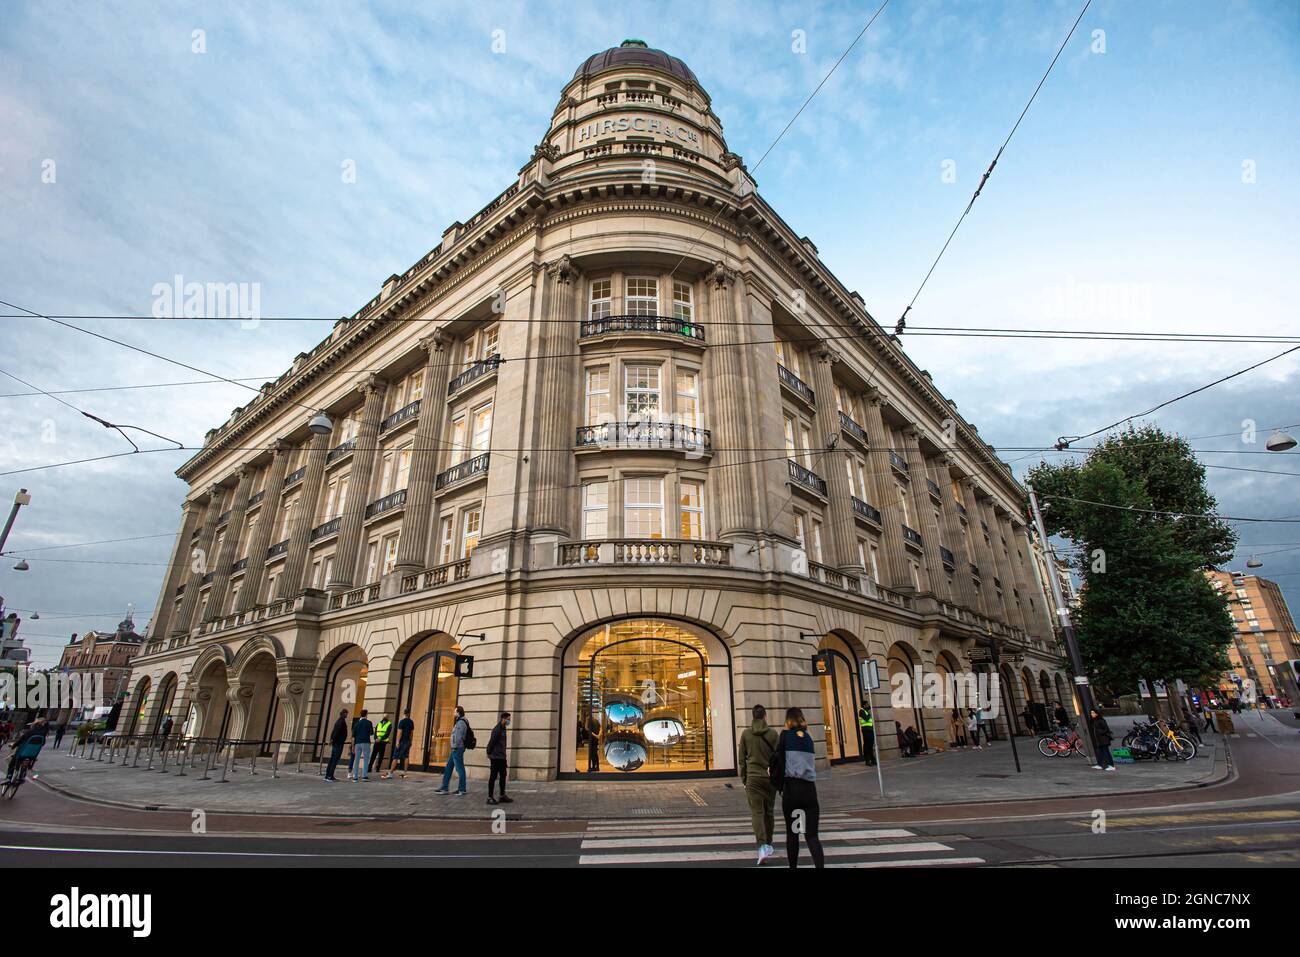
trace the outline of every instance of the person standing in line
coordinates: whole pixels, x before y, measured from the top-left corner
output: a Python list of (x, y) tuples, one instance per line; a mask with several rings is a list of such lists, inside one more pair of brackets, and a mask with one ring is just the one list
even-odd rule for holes
[(433, 793), (440, 794), (448, 794), (453, 767), (458, 775), (458, 785), (457, 796), (464, 796), (467, 792), (467, 777), (464, 764), (464, 751), (470, 746), (469, 741), (472, 733), (465, 718), (463, 707), (457, 706), (455, 710), (456, 716), (451, 733), (450, 752), (445, 766), (441, 785)]
[(362, 709), (359, 718), (354, 722), (352, 730), (353, 736), (353, 765), (351, 777), (353, 781), (368, 780), (369, 772), (369, 762), (374, 725), (369, 719), (367, 710)]
[(328, 782), (336, 782), (335, 773), (348, 737), (347, 709), (341, 709), (337, 719), (331, 731), (330, 741), (331, 753), (324, 778)]
[(783, 816), (785, 821), (788, 864), (791, 869), (798, 867), (800, 836), (806, 840), (816, 868), (824, 868), (824, 855), (818, 832), (820, 810), (816, 785), (815, 748), (801, 709), (792, 706), (786, 710), (785, 728), (778, 737), (779, 765), (781, 769), (781, 787)]
[(1114, 760), (1110, 750), (1110, 745), (1113, 739), (1113, 734), (1105, 718), (1094, 708), (1090, 712), (1094, 735), (1097, 744), (1098, 764), (1094, 765), (1094, 769), (1110, 771), (1115, 771)]
[[(498, 722), (491, 732), (486, 752), (490, 762), (490, 771), (487, 804), (513, 803), (512, 799), (507, 796), (506, 791), (508, 770), (506, 733), (511, 719), (511, 712), (503, 712)], [(494, 784), (500, 779), (500, 798), (494, 798)]]
[(774, 812), (776, 789), (769, 775), (769, 767), (779, 742), (779, 734), (767, 725), (765, 707), (756, 704), (752, 709), (752, 725), (742, 733), (738, 750), (738, 767), (751, 814), (753, 830), (758, 846), (757, 864), (761, 866), (767, 858), (773, 855)]
[(382, 776), (383, 764), (388, 742), (392, 736), (393, 726), (391, 720), (385, 714), (375, 726), (375, 742), (373, 752), (369, 762), (368, 771), (373, 771), (378, 765)]
[(980, 742), (981, 730), (979, 714), (975, 709), (968, 709), (966, 725), (972, 748), (976, 750), (982, 750)]
[(62, 722), (55, 728), (54, 745), (55, 750), (59, 749), (66, 730), (66, 722)]
[(1059, 700), (1054, 703), (1054, 710), (1053, 715), (1059, 731), (1064, 731), (1068, 729), (1070, 724), (1069, 715)]
[(166, 748), (171, 731), (173, 727), (173, 720), (171, 716), (167, 715), (161, 725), (160, 730), (162, 748)]
[(869, 702), (863, 702), (857, 713), (857, 718), (862, 740), (862, 747), (865, 764), (869, 766), (875, 766), (876, 762), (875, 753), (875, 742), (874, 719)]
[(391, 761), (388, 771), (381, 774), (381, 779), (393, 778), (399, 763), (401, 776), (405, 780), (407, 776), (407, 765), (413, 738), (414, 724), (410, 717), (410, 708), (403, 711), (403, 717), (397, 722), (397, 736)]

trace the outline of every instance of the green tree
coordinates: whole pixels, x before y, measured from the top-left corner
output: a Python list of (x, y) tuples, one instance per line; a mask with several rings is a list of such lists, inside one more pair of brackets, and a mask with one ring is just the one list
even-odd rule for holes
[(1064, 535), (1076, 545), (1075, 563), (1084, 581), (1076, 630), (1086, 667), (1106, 686), (1120, 694), (1137, 686), (1138, 679), (1171, 681), (1178, 678), (1196, 685), (1228, 668), (1227, 649), (1235, 633), (1225, 598), (1214, 590), (1203, 572), (1230, 559), (1235, 545), (1235, 531), (1213, 515), (1218, 504), (1205, 487), (1205, 472), (1184, 439), (1150, 425), (1106, 437), (1083, 462), (1041, 463), (1028, 474), (1038, 497), (1048, 535)]

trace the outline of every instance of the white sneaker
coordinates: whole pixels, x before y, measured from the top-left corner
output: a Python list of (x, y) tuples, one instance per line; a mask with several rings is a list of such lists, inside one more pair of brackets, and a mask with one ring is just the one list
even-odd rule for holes
[(1116, 767), (1112, 765), (1113, 766), (1109, 766), (1104, 769), (1106, 771), (1110, 771), (1112, 772), (1116, 770)]
[(1092, 766), (1092, 769), (1099, 770), (1103, 770), (1103, 768), (1101, 765), (1097, 764)]
[(769, 843), (759, 846), (758, 853), (757, 865), (760, 866), (764, 863), (767, 858), (771, 857), (774, 853), (774, 848)]

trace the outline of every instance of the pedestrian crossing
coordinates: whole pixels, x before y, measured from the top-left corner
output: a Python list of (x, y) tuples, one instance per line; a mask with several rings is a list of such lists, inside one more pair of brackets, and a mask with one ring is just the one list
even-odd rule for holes
[[(644, 821), (593, 821), (588, 824), (581, 846), (579, 866), (683, 866), (697, 864), (724, 866), (755, 865), (757, 848), (748, 816), (702, 820)], [(906, 828), (888, 827), (873, 828), (861, 819), (842, 813), (823, 814), (819, 828), (827, 867), (884, 868), (967, 865), (984, 864), (983, 858), (958, 855), (950, 845), (921, 837)], [(784, 827), (778, 808), (773, 845), (777, 851), (763, 866), (778, 870), (787, 866)], [(805, 845), (801, 846), (800, 867), (812, 867), (812, 861)]]

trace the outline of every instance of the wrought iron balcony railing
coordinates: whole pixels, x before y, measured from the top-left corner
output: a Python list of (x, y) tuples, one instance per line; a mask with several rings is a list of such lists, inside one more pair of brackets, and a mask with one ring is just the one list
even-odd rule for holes
[(926, 481), (929, 494), (935, 499), (941, 501), (942, 497), (941, 490), (938, 484), (927, 477)]
[(827, 485), (824, 479), (792, 459), (788, 459), (788, 472), (791, 480), (797, 484), (814, 492), (823, 497), (827, 497)]
[(582, 448), (599, 447), (619, 447), (673, 449), (687, 451), (711, 451), (711, 433), (707, 430), (672, 422), (644, 421), (614, 422), (578, 427), (576, 434), (576, 445)]
[(218, 517), (217, 524), (219, 526), (228, 522), (232, 514), (233, 509), (228, 509)]
[(703, 343), (705, 339), (704, 329), (700, 324), (684, 319), (655, 315), (619, 315), (586, 319), (582, 321), (580, 328), (580, 339), (611, 334), (646, 333), (679, 336)]
[(286, 553), (289, 546), (289, 540), (287, 539), (268, 547), (267, 558), (269, 559)]
[(845, 432), (860, 442), (864, 446), (868, 444), (868, 438), (864, 428), (841, 410), (838, 415), (841, 431)]
[(853, 511), (877, 525), (882, 524), (882, 517), (880, 511), (866, 502), (855, 496), (851, 498), (851, 503)]
[(888, 455), (889, 461), (892, 467), (896, 469), (905, 475), (909, 473), (909, 466), (906, 460), (893, 450), (889, 450)]
[(922, 546), (922, 537), (918, 532), (903, 523), (901, 527), (903, 534), (905, 540), (918, 546)]
[(955, 558), (952, 552), (944, 546), (938, 546), (942, 563), (951, 570), (955, 567)]
[(247, 505), (248, 508), (260, 503), (265, 497), (265, 490), (260, 490), (249, 497)]
[(374, 516), (404, 505), (407, 497), (407, 490), (403, 488), (372, 502), (368, 504), (365, 510), (365, 518), (369, 519)]
[(815, 405), (815, 391), (792, 371), (779, 363), (777, 364), (778, 376), (781, 383), (786, 386), (811, 405)]
[(201, 584), (205, 585), (209, 584), (213, 581), (215, 576), (215, 572), (208, 572), (202, 577)]
[(453, 378), (448, 385), (448, 395), (452, 395), (486, 375), (495, 372), (503, 360), (499, 355), (494, 355), (476, 363), (466, 370)]
[(325, 538), (338, 532), (341, 526), (341, 515), (324, 523), (312, 529), (309, 535), (309, 541), (313, 543), (317, 541)]
[(959, 502), (955, 504), (958, 512), (962, 517), (968, 517), (968, 511), (964, 505)]
[(287, 488), (299, 481), (305, 476), (307, 466), (303, 466), (286, 476), (282, 487)]
[(244, 557), (234, 562), (231, 567), (231, 572), (234, 573), (246, 569), (249, 561), (248, 557)]
[(464, 461), (445, 470), (436, 477), (434, 489), (438, 490), (486, 473), (489, 466), (489, 453), (486, 452)]
[(354, 451), (356, 446), (356, 438), (344, 442), (329, 451), (326, 456), (326, 465), (332, 464)]
[(974, 563), (969, 563), (969, 568), (971, 573), (973, 577), (977, 578), (981, 578), (980, 570), (978, 565)]
[(384, 433), (418, 415), (420, 410), (421, 400), (417, 400), (400, 409), (381, 421), (380, 426), (380, 432)]

